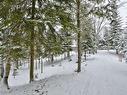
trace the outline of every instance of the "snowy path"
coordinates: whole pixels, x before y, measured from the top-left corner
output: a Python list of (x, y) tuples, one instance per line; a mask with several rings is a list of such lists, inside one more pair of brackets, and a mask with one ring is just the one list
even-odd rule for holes
[[(0, 93), (0, 95), (122, 95), (127, 95), (127, 64), (126, 64), (123, 62), (119, 62), (117, 56), (116, 56), (105, 51), (99, 51), (99, 53), (87, 61), (88, 66), (86, 68), (83, 64), (82, 71), (82, 72), (77, 74), (73, 70), (70, 74), (70, 71), (69, 74), (65, 73), (66, 74), (57, 75), (47, 78), (46, 84), (44, 85), (44, 81), (44, 80), (36, 82), (32, 84), (30, 84), (16, 88), (13, 88), (12, 92), (10, 92), (10, 94), (5, 93), (3, 94)], [(69, 65), (67, 66), (71, 66), (73, 65)], [(66, 70), (65, 68), (64, 70)], [(43, 88), (43, 84), (44, 86)]]
[[(111, 54), (101, 51), (102, 52), (98, 52), (100, 53), (96, 55), (94, 59), (88, 62), (88, 65), (85, 72), (84, 71), (78, 74), (59, 76), (57, 78), (55, 77), (49, 81), (47, 85), (48, 95), (127, 95), (127, 65), (122, 63), (118, 62), (118, 57)], [(52, 84), (54, 85), (49, 85)]]

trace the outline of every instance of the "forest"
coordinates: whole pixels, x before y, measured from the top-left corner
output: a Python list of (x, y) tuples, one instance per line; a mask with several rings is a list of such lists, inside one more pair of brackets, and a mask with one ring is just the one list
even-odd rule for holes
[[(84, 67), (86, 69), (91, 61), (90, 58), (95, 57), (95, 62), (92, 63), (98, 63), (99, 57), (101, 61), (100, 63), (104, 61), (108, 61), (108, 57), (118, 56), (119, 61), (113, 57), (116, 63), (123, 60), (125, 64), (127, 59), (127, 33), (126, 22), (124, 23), (119, 11), (119, 8), (127, 4), (126, 0), (125, 1), (117, 0), (0, 0), (0, 89), (3, 88), (7, 90), (7, 92), (12, 89), (17, 88), (14, 86), (19, 86), (36, 83), (43, 85), (43, 83), (38, 81), (47, 79), (46, 74), (49, 75), (55, 72), (56, 74), (50, 76), (51, 78), (59, 73), (63, 78), (64, 73), (60, 74), (62, 68), (67, 68), (71, 70), (72, 66), (73, 68), (72, 74), (73, 72), (78, 78), (78, 74), (84, 73), (84, 77), (88, 70), (84, 71)], [(64, 94), (58, 90), (59, 93), (51, 94), (52, 93), (46, 94), (44, 92), (40, 94), (34, 94), (32, 91), (30, 94), (26, 93), (20, 95), (81, 95), (110, 95), (108, 94), (96, 94), (98, 93), (90, 94), (85, 94), (85, 92), (82, 94), (76, 92), (75, 94)], [(18, 91), (16, 94), (9, 92), (11, 94), (5, 94), (7, 93), (0, 90), (0, 95), (18, 95)], [(22, 85), (17, 85), (15, 81), (21, 77), (24, 77), (17, 82)], [(126, 93), (122, 94), (113, 94), (111, 95), (126, 95)], [(65, 69), (61, 72), (67, 72)], [(38, 92), (37, 88), (34, 92)], [(79, 82), (79, 89), (81, 85)], [(62, 64), (66, 64), (66, 67)], [(115, 54), (111, 56), (110, 54)], [(109, 52), (108, 56), (107, 52)]]

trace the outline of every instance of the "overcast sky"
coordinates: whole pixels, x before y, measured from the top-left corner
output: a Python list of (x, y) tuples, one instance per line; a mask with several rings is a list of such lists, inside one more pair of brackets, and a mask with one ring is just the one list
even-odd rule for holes
[(123, 3), (122, 3), (119, 9), (120, 14), (124, 23), (124, 26), (126, 22), (127, 24), (127, 0), (120, 0), (121, 2), (125, 2)]

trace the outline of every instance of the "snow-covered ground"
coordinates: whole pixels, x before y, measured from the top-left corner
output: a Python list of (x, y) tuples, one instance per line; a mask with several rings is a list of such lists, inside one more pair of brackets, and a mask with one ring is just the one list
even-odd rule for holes
[(26, 79), (19, 81), (19, 80), (18, 76), (16, 81), (16, 79), (12, 82), (10, 81), (11, 88), (9, 91), (5, 91), (4, 86), (3, 88), (1, 84), (0, 87), (0, 95), (127, 95), (127, 64), (124, 62), (119, 62), (118, 57), (118, 56), (113, 53), (113, 51), (108, 52), (106, 51), (99, 51), (98, 54), (89, 56), (87, 61), (85, 62), (89, 65), (86, 66), (84, 61), (82, 64), (82, 72), (78, 73), (74, 72), (75, 71), (77, 66), (76, 61), (76, 55), (72, 56), (73, 61), (69, 62), (66, 60), (65, 60), (61, 62), (62, 66), (61, 66), (58, 64), (57, 64), (53, 67), (50, 66), (44, 67), (44, 73), (38, 77), (43, 79), (38, 81), (28, 84), (21, 86), (16, 86), (16, 83), (14, 82), (20, 82), (19, 85)]

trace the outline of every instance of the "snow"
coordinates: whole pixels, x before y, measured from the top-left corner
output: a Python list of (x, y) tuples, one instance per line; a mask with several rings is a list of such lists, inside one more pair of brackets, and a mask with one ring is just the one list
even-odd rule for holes
[[(126, 95), (127, 91), (127, 87), (126, 83), (127, 79), (127, 65), (124, 61), (120, 63), (117, 55), (115, 55), (114, 51), (109, 51), (102, 50), (104, 51), (99, 51), (98, 54), (89, 56), (86, 62), (82, 62), (82, 72), (78, 73), (74, 72), (75, 71), (77, 66), (76, 62), (77, 60), (76, 55), (73, 55), (72, 58), (73, 61), (69, 62), (68, 60), (65, 60), (61, 62), (62, 67), (58, 64), (57, 63), (54, 67), (48, 66), (44, 67), (44, 73), (40, 76), (39, 77), (41, 80), (33, 82), (34, 83), (28, 84), (27, 84), (19, 86), (13, 85), (17, 83), (12, 83), (12, 86), (10, 90), (6, 91), (3, 89), (2, 84), (0, 90), (0, 95)], [(21, 83), (26, 80), (25, 79), (24, 77), (24, 80), (22, 79)], [(85, 63), (89, 64), (87, 65), (87, 67)]]
[[(68, 60), (64, 60), (62, 59), (62, 62), (60, 62), (58, 61), (62, 58), (61, 57), (64, 57), (64, 55), (60, 55), (62, 56), (58, 56), (54, 58), (56, 61), (56, 63), (54, 67), (50, 66), (52, 65), (47, 62), (46, 63), (46, 59), (42, 61), (44, 61), (44, 69), (42, 74), (40, 69), (36, 70), (36, 68), (34, 73), (39, 76), (37, 77), (39, 78), (34, 79), (37, 80), (38, 80), (50, 77), (51, 76), (53, 76), (57, 74), (62, 74), (70, 72), (66, 70), (68, 70), (72, 68), (76, 67), (73, 63), (73, 61), (72, 64), (68, 64), (70, 63)], [(16, 75), (15, 79), (13, 75), (12, 77), (13, 73), (13, 70), (11, 73), (9, 77), (9, 85), (12, 86), (20, 86), (26, 84), (30, 83), (29, 82), (29, 70), (27, 69), (28, 65), (26, 65), (18, 71), (18, 75)], [(71, 55), (76, 55), (75, 54), (75, 52), (71, 52)], [(72, 60), (76, 62), (76, 59)], [(65, 64), (62, 66), (60, 65)], [(74, 57), (76, 56), (72, 56)], [(69, 66), (70, 65), (72, 66)]]

